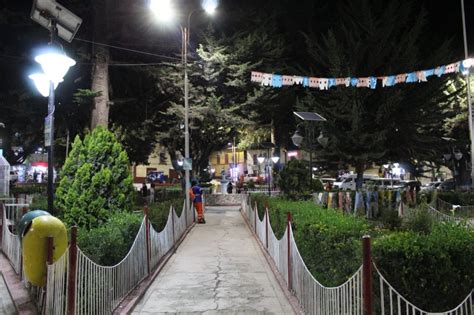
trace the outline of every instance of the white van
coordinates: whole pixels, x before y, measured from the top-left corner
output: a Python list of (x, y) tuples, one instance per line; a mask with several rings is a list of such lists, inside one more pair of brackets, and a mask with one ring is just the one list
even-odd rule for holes
[(403, 184), (401, 183), (399, 179), (383, 178), (376, 177), (369, 180), (368, 185), (372, 185), (376, 187), (377, 187), (378, 190), (385, 189), (396, 189), (403, 188)]
[[(357, 174), (351, 174), (343, 179), (342, 183), (339, 185), (339, 189), (344, 190), (356, 190), (356, 186)], [(364, 174), (363, 177), (363, 186), (369, 181), (375, 178), (377, 178), (377, 176)]]

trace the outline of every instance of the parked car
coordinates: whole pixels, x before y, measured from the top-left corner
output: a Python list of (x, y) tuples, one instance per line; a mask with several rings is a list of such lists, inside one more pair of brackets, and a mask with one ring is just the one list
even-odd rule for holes
[(383, 178), (374, 177), (376, 178), (370, 178), (367, 184), (370, 185), (370, 184), (377, 188), (378, 190), (385, 189), (395, 189), (402, 188), (403, 186), (400, 181), (399, 179)]
[(421, 186), (421, 190), (424, 191), (430, 191), (435, 190), (439, 187), (442, 182), (443, 181), (433, 181), (435, 182), (430, 182)]
[(456, 186), (454, 179), (449, 179), (444, 181), (436, 188), (439, 190), (443, 191), (454, 190)]
[[(352, 174), (344, 178), (338, 188), (342, 190), (356, 190), (356, 184), (357, 176), (356, 174)], [(364, 174), (363, 177), (363, 187), (369, 181), (372, 179), (377, 178), (377, 176)], [(336, 186), (336, 181), (334, 184), (335, 188)]]

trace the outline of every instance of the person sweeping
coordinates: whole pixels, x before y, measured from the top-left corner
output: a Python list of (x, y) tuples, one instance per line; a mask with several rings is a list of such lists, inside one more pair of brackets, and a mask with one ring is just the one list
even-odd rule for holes
[(202, 224), (206, 223), (203, 213), (202, 192), (201, 188), (198, 184), (196, 180), (192, 180), (191, 182), (191, 186), (192, 186), (189, 191), (190, 199), (193, 203), (198, 215), (198, 220), (197, 222)]

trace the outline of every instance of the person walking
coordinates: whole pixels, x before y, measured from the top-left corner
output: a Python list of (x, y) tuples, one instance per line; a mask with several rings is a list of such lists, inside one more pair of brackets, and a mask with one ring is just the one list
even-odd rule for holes
[(198, 184), (196, 180), (192, 180), (191, 182), (191, 186), (192, 186), (189, 191), (190, 199), (193, 203), (198, 215), (198, 223), (204, 224), (206, 222), (204, 218), (203, 210), (202, 195), (202, 190), (200, 186)]

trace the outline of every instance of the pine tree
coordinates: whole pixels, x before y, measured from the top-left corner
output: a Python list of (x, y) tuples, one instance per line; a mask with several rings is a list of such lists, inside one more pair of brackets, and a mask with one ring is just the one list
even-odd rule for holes
[[(188, 64), (189, 78), (190, 130), (190, 144), (194, 167), (197, 172), (207, 167), (210, 154), (214, 151), (220, 150), (237, 135), (239, 130), (247, 126), (256, 126), (259, 122), (255, 120), (264, 105), (269, 104), (276, 92), (272, 90), (265, 94), (263, 89), (250, 84), (249, 79), (250, 72), (259, 66), (266, 54), (274, 54), (274, 58), (278, 58), (282, 50), (282, 43), (278, 41), (272, 43), (263, 28), (243, 31), (228, 37), (223, 34), (213, 35), (208, 31), (203, 40), (196, 50), (196, 55), (192, 55)], [(168, 148), (172, 160), (176, 160), (176, 151), (180, 151), (183, 156), (182, 148), (184, 147), (181, 127), (184, 121), (182, 68), (182, 64), (168, 64), (167, 69), (161, 71), (159, 75), (158, 87), (170, 100), (168, 109), (163, 112), (164, 116), (157, 120), (160, 130), (158, 137), (159, 141)], [(264, 119), (269, 119), (267, 113)]]
[[(300, 107), (317, 112), (329, 120), (322, 127), (326, 136), (330, 136), (329, 147), (319, 153), (327, 160), (346, 162), (355, 166), (360, 185), (364, 168), (374, 162), (401, 161), (411, 165), (431, 159), (435, 155), (440, 155), (439, 140), (443, 134), (442, 121), (451, 115), (447, 109), (455, 96), (443, 93), (447, 82), (447, 78), (430, 78), (428, 83), (415, 84), (399, 84), (393, 87), (371, 89), (338, 87), (325, 91), (308, 90), (307, 96), (300, 103)], [(425, 13), (415, 12), (410, 4), (393, 1), (356, 0), (358, 1), (346, 1), (338, 7), (338, 21), (323, 39), (307, 36), (308, 51), (313, 60), (317, 75), (327, 77), (366, 77), (372, 75), (378, 76), (411, 72), (451, 62), (446, 43), (428, 57), (422, 60), (419, 55), (423, 40)]]
[(131, 210), (133, 198), (132, 178), (129, 167), (129, 161), (126, 153), (113, 134), (102, 127), (96, 127), (91, 134), (86, 135), (83, 142), (77, 135), (70, 154), (65, 163), (60, 175), (61, 179), (56, 194), (56, 205), (62, 211), (65, 222), (69, 225), (75, 224), (87, 228), (93, 228), (107, 221), (112, 212)]

